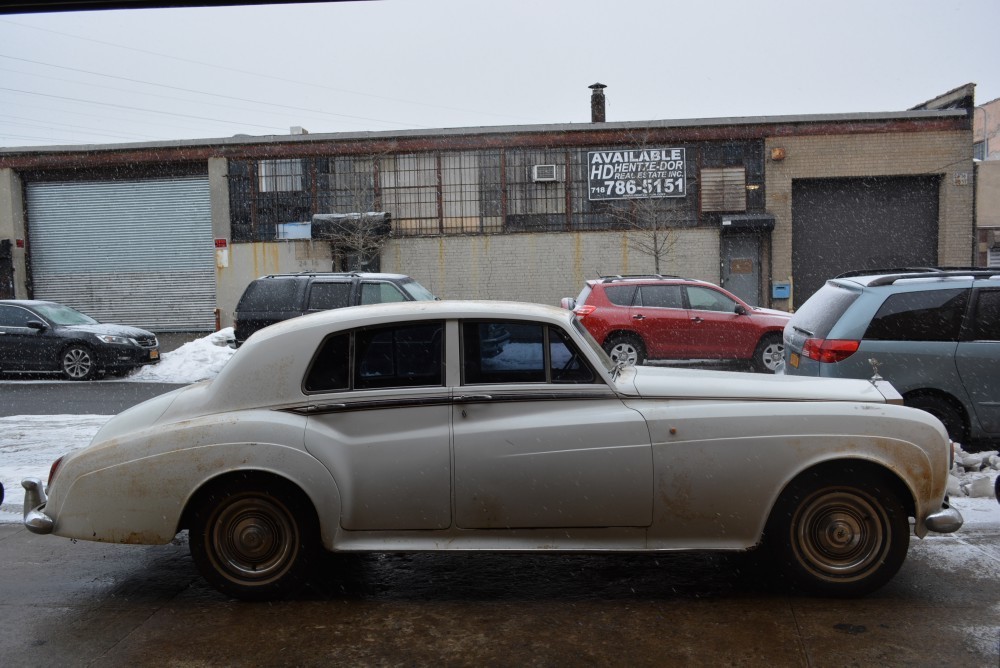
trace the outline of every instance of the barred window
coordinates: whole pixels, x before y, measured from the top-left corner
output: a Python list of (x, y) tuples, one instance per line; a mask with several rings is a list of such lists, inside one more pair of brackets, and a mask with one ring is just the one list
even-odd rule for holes
[(746, 211), (746, 171), (744, 167), (727, 167), (729, 168), (701, 169), (701, 211)]
[(259, 192), (293, 192), (302, 190), (302, 161), (297, 159), (290, 160), (262, 160), (258, 162), (258, 186)]

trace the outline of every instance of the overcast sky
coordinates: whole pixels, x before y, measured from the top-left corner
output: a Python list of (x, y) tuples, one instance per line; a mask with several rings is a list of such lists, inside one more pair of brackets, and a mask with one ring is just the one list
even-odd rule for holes
[(844, 0), (820, 3), (779, 0), (679, 2), (659, 0), (387, 0), (363, 2), (212, 8), (104, 11), (0, 16), (0, 147), (135, 142), (287, 133), (296, 125), (313, 133), (590, 122), (589, 84), (606, 84), (608, 121), (901, 111), (971, 81), (979, 104), (1000, 97), (1000, 49), (997, 45), (1000, 5), (996, 0)]

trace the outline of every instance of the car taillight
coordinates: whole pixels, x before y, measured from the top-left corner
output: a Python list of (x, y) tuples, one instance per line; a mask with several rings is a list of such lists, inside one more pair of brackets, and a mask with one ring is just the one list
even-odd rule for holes
[(596, 310), (596, 306), (592, 305), (585, 305), (577, 307), (574, 311), (574, 313), (581, 318), (586, 316)]
[(52, 464), (50, 468), (48, 479), (48, 484), (51, 485), (54, 479), (58, 469), (63, 461), (63, 457), (58, 457)]
[(854, 340), (807, 339), (803, 345), (801, 354), (805, 357), (824, 363), (835, 363), (845, 360), (858, 350), (861, 341)]

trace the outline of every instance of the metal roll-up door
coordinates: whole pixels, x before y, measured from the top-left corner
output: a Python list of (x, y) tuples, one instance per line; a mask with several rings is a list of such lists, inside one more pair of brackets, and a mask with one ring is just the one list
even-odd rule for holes
[(794, 180), (792, 190), (792, 260), (794, 284), (794, 306), (799, 306), (829, 279), (839, 274), (854, 270), (916, 266), (933, 266), (937, 264), (939, 216), (939, 177), (884, 177)]
[(130, 181), (28, 183), (27, 190), (31, 272), (34, 298), (63, 302), (101, 321), (128, 324), (156, 331), (209, 331), (215, 328), (215, 273), (208, 176)]

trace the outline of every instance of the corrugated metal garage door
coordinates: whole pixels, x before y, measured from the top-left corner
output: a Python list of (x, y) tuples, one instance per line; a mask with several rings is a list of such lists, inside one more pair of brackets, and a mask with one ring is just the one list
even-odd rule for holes
[(134, 325), (156, 331), (209, 331), (215, 328), (215, 273), (208, 176), (116, 182), (81, 182), (29, 183), (27, 188), (31, 270), (34, 297), (66, 303), (102, 321)]
[(830, 278), (846, 271), (880, 268), (911, 266), (933, 266), (937, 264), (938, 233), (939, 222), (938, 205), (939, 181), (937, 177), (887, 177), (883, 178), (794, 180), (792, 190), (792, 258), (794, 285), (794, 306), (800, 305)]

